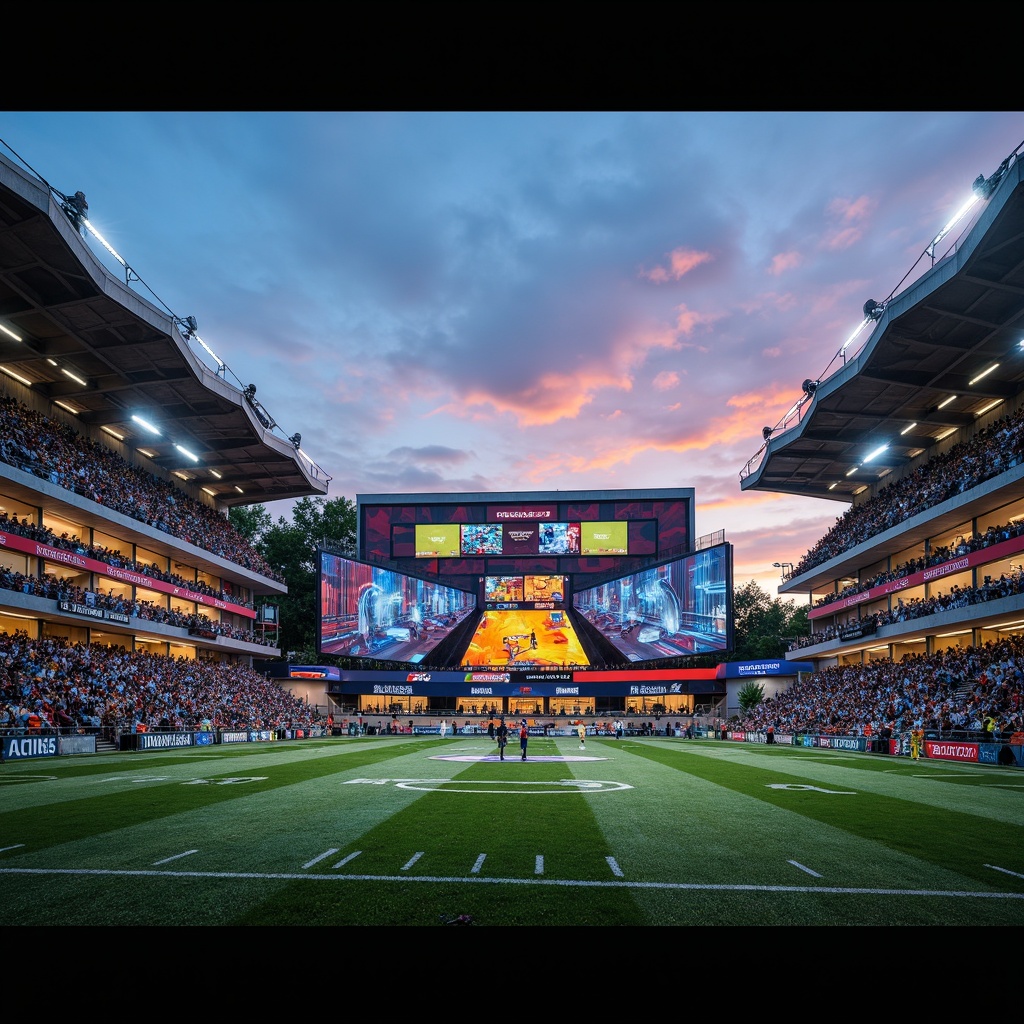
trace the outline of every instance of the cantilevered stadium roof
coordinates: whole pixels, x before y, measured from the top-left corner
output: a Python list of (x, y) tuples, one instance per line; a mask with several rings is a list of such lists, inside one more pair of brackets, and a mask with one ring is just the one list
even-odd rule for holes
[(980, 201), (953, 244), (939, 238), (923, 253), (926, 269), (910, 286), (885, 301), (866, 301), (863, 315), (870, 334), (852, 359), (840, 352), (832, 363), (839, 368), (821, 380), (806, 379), (798, 402), (779, 426), (763, 428), (764, 442), (740, 473), (741, 489), (788, 493), (851, 502), (855, 493), (907, 465), (956, 431), (987, 415), (999, 416), (999, 401), (1009, 410), (1024, 386), (1024, 190), (1018, 149), (987, 179), (980, 175), (974, 191)]
[[(145, 450), (155, 467), (185, 474), (189, 480), (213, 492), (218, 503), (230, 506), (326, 494), (330, 478), (300, 450), (300, 434), (288, 439), (255, 397), (255, 387), (242, 388), (229, 381), (223, 367), (210, 366), (199, 357), (194, 327), (149, 303), (129, 285), (130, 269), (122, 282), (102, 265), (74, 221), (68, 199), (0, 155), (0, 370), (72, 413), (83, 426), (104, 429), (131, 448)], [(133, 415), (161, 428), (160, 437), (148, 432)], [(198, 457), (194, 462), (180, 448)]]

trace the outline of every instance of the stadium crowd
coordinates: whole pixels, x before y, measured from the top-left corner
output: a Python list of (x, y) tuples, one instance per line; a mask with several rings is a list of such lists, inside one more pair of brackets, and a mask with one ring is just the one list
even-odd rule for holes
[(1004, 417), (977, 432), (974, 436), (953, 446), (944, 453), (932, 458), (902, 478), (881, 489), (877, 495), (848, 509), (835, 524), (794, 566), (789, 578), (798, 576), (879, 534), (900, 524), (915, 515), (1002, 473), (1020, 464), (1024, 456), (1024, 408)]
[(857, 583), (851, 583), (836, 593), (827, 595), (815, 602), (815, 607), (824, 606), (893, 581), (907, 577), (923, 570), (1019, 536), (1024, 535), (1024, 518), (1014, 523), (991, 526), (982, 535), (959, 536), (952, 545), (938, 545), (932, 548), (928, 556), (910, 560), (901, 564), (894, 569), (885, 571)]
[(10, 395), (0, 394), (0, 460), (120, 513), (279, 582), (284, 580), (217, 510), (194, 499), (169, 482), (129, 464), (112, 449), (79, 434), (69, 426), (25, 406)]
[(915, 728), (938, 731), (946, 735), (973, 734), (975, 739), (1003, 739), (1024, 730), (1024, 635), (1011, 634), (997, 641), (974, 647), (955, 647), (930, 655), (905, 655), (898, 663), (888, 659), (826, 668), (802, 677), (784, 691), (763, 700), (738, 721), (737, 729), (763, 732), (771, 725), (776, 732), (890, 736), (908, 734)]
[(202, 612), (188, 614), (137, 598), (127, 598), (110, 590), (107, 594), (97, 591), (86, 590), (51, 573), (44, 573), (42, 577), (24, 574), (8, 566), (0, 566), (0, 588), (22, 592), (29, 595), (105, 609), (148, 621), (186, 629), (200, 630), (210, 634), (267, 646), (276, 646), (276, 639), (272, 636), (263, 636), (252, 630), (237, 629), (226, 622), (212, 619)]
[(65, 731), (95, 733), (110, 737), (142, 731), (220, 729), (326, 729), (326, 723), (314, 708), (250, 667), (169, 657), (96, 644), (73, 644), (55, 637), (32, 640), (25, 631), (0, 634), (0, 730), (18, 733)]
[(113, 549), (97, 544), (86, 544), (76, 535), (69, 537), (66, 532), (58, 538), (54, 531), (44, 525), (31, 523), (25, 516), (20, 521), (3, 510), (0, 514), (0, 532), (19, 535), (51, 547), (69, 551), (99, 561), (202, 594), (231, 602), (243, 607), (254, 607), (253, 603), (228, 590), (216, 590), (201, 580), (188, 580), (178, 574), (164, 571), (155, 563), (141, 563), (122, 554), (119, 549)]
[[(1024, 570), (1018, 569), (1008, 574), (1004, 573), (997, 579), (988, 578), (978, 587), (953, 586), (948, 593), (937, 593), (928, 597), (904, 599), (901, 595), (895, 604), (887, 610), (870, 613), (856, 621), (861, 628), (874, 628), (899, 622), (910, 621), (956, 608), (965, 607), (1024, 593)], [(810, 634), (791, 640), (788, 650), (797, 650), (838, 638), (852, 623), (828, 624)]]

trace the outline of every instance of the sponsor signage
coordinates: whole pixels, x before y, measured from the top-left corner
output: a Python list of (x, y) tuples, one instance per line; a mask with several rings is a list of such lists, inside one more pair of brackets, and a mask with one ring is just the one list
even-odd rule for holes
[(255, 610), (150, 577), (136, 571), (116, 566), (63, 549), (49, 546), (19, 535), (0, 532), (0, 546), (19, 551), (50, 561), (72, 566), (112, 579), (164, 593), (193, 602), (229, 611), (236, 614), (255, 619)]
[(979, 743), (955, 741), (931, 740), (925, 739), (925, 756), (931, 758), (968, 762), (979, 762)]
[(31, 735), (24, 736), (6, 736), (2, 738), (3, 761), (9, 761), (56, 756), (58, 752), (57, 736)]
[[(195, 733), (142, 733), (134, 735), (135, 743), (135, 749), (142, 750), (167, 749), (185, 747), (196, 745)], [(204, 734), (210, 736), (212, 741), (213, 733)]]
[(826, 735), (813, 736), (813, 745), (820, 748), (857, 751), (864, 752), (867, 748), (867, 737), (861, 737)]
[(557, 504), (531, 504), (529, 505), (513, 505), (487, 506), (486, 513), (487, 521), (500, 523), (509, 522), (538, 521), (555, 521), (558, 517)]
[(717, 667), (717, 678), (739, 678), (751, 676), (792, 676), (810, 671), (808, 665), (804, 663), (780, 660), (758, 661), (738, 662), (722, 664)]
[(810, 608), (807, 615), (811, 619), (834, 614), (838, 611), (894, 593), (925, 584), (971, 568), (1024, 552), (1024, 535), (988, 546), (940, 564), (852, 595)]
[(129, 621), (129, 615), (125, 613), (68, 601), (57, 601), (58, 609), (62, 612), (90, 618), (116, 622), (127, 625)]

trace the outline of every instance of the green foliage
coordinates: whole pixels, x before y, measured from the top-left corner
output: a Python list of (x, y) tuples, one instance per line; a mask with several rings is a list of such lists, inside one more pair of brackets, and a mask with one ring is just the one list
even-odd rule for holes
[(749, 680), (737, 693), (737, 701), (744, 715), (747, 714), (757, 706), (764, 698), (764, 685)]
[(776, 659), (783, 657), (788, 647), (788, 640), (809, 633), (808, 605), (797, 605), (793, 599), (786, 601), (772, 597), (751, 580), (742, 588), (734, 592), (735, 641), (734, 650), (726, 656), (729, 661)]
[(331, 499), (303, 497), (294, 504), (290, 521), (282, 514), (275, 524), (263, 506), (232, 510), (230, 515), (238, 528), (248, 530), (255, 548), (287, 582), (288, 595), (268, 597), (266, 602), (278, 605), (280, 614), (279, 646), (283, 653), (294, 651), (297, 663), (317, 662), (316, 648), (317, 626), (316, 616), (319, 569), (317, 550), (321, 543), (329, 545), (335, 550), (355, 555), (356, 509), (353, 502), (343, 497)]
[(232, 507), (229, 511), (228, 519), (231, 524), (253, 547), (258, 549), (263, 537), (272, 525), (272, 518), (264, 505), (257, 505)]

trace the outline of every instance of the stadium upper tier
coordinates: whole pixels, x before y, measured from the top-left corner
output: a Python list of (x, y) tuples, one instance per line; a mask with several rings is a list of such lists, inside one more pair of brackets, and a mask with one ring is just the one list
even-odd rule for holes
[(255, 396), (256, 386), (233, 386), (226, 367), (198, 337), (195, 319), (162, 310), (139, 294), (140, 279), (126, 262), (122, 279), (100, 260), (112, 252), (89, 224), (83, 195), (70, 198), (0, 154), (0, 545), (0, 631), (102, 644), (171, 656), (247, 663), (276, 653), (276, 622), (256, 622), (256, 597), (286, 594), (283, 578), (234, 528), (226, 516), (231, 507), (325, 494), (330, 478), (300, 449), (300, 434), (287, 438)]
[[(147, 467), (168, 474), (182, 472), (195, 487), (206, 487), (220, 507), (326, 494), (330, 478), (301, 452), (294, 439), (279, 436), (280, 428), (255, 397), (256, 386), (235, 387), (228, 381), (224, 364), (207, 365), (194, 320), (159, 309), (128, 284), (140, 280), (128, 266), (122, 281), (102, 264), (79, 226), (67, 197), (0, 155), (0, 365), (35, 396), (69, 411), (82, 432), (133, 452), (145, 447)], [(160, 437), (145, 429), (133, 415), (163, 428)], [(183, 453), (182, 447), (198, 457), (197, 463)]]
[(741, 474), (741, 487), (828, 498), (849, 503), (832, 528), (805, 554), (790, 552), (780, 592), (808, 595), (812, 630), (788, 656), (815, 660), (819, 666), (935, 652), (949, 646), (981, 644), (1024, 630), (1024, 596), (1018, 583), (1024, 571), (1024, 539), (1017, 525), (1024, 519), (1024, 188), (1017, 148), (987, 180), (982, 175), (974, 184), (975, 206), (952, 243), (940, 235), (923, 253), (928, 267), (907, 287), (883, 302), (865, 302), (864, 313), (869, 336), (857, 353), (840, 352), (840, 369), (804, 382), (804, 397), (779, 426), (763, 430), (764, 444)]
[(804, 381), (802, 396), (779, 425), (763, 428), (764, 443), (740, 473), (741, 488), (815, 496), (848, 503), (876, 490), (887, 478), (907, 471), (983, 423), (1015, 406), (1024, 390), (1024, 259), (1024, 184), (1016, 151), (975, 193), (976, 203), (962, 233), (943, 250), (947, 236), (926, 249), (914, 268), (927, 267), (913, 283), (883, 302), (866, 301), (862, 327), (870, 333), (860, 349), (844, 346), (824, 371)]

